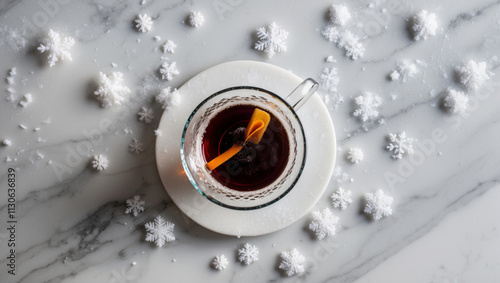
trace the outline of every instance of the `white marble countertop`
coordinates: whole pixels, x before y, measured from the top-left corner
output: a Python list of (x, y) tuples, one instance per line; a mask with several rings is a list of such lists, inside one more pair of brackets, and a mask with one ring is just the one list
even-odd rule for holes
[[(341, 50), (321, 36), (321, 31), (328, 23), (328, 8), (334, 1), (247, 1), (243, 0), (173, 1), (70, 1), (66, 0), (16, 1), (0, 1), (0, 66), (2, 97), (0, 104), (0, 140), (9, 139), (11, 145), (0, 145), (0, 282), (7, 282), (426, 282), (498, 282), (500, 278), (500, 224), (498, 220), (500, 193), (499, 103), (498, 54), (500, 47), (500, 0), (401, 1), (397, 0), (345, 1), (353, 17), (343, 28), (359, 36), (366, 49), (364, 56), (356, 60), (347, 59)], [(328, 207), (340, 220), (336, 235), (318, 241), (308, 230), (310, 213), (282, 231), (256, 237), (240, 238), (218, 234), (201, 227), (182, 214), (166, 193), (158, 175), (155, 160), (155, 131), (162, 111), (153, 96), (164, 86), (178, 87), (204, 69), (223, 62), (241, 59), (268, 62), (289, 70), (299, 76), (319, 79), (324, 68), (338, 68), (338, 91), (345, 99), (335, 108), (327, 103), (337, 134), (337, 165), (348, 177), (334, 177), (313, 212)], [(470, 60), (485, 62), (491, 73), (486, 85), (475, 91), (467, 91), (470, 106), (462, 115), (451, 115), (441, 108), (444, 93), (449, 87), (466, 92), (454, 81), (454, 69)], [(132, 94), (124, 105), (103, 109), (93, 95), (99, 71), (107, 73), (121, 71)], [(53, 68), (47, 65), (36, 49), (50, 29), (75, 39), (71, 62), (58, 62)], [(287, 50), (270, 59), (253, 49), (257, 29), (274, 21), (288, 31)], [(393, 214), (378, 221), (372, 221), (362, 213), (364, 194), (380, 188), (394, 197)], [(353, 98), (364, 91), (375, 93), (383, 99), (379, 119), (365, 125), (353, 116)], [(416, 42), (409, 36), (407, 18), (424, 9), (436, 14), (439, 25), (436, 35)], [(176, 240), (160, 248), (146, 241), (144, 225), (158, 215), (174, 223)], [(394, 161), (385, 147), (387, 134), (403, 132), (418, 140), (413, 154)], [(281, 252), (296, 248), (306, 257), (305, 273), (288, 278), (278, 268)], [(417, 60), (420, 72), (405, 81), (389, 81), (388, 76), (402, 59)], [(246, 267), (236, 260), (236, 250), (247, 241), (260, 249), (259, 261)], [(353, 204), (342, 211), (331, 206), (330, 195), (340, 186), (353, 192)], [(181, 73), (168, 82), (157, 77), (163, 56), (175, 61)], [(125, 214), (125, 200), (137, 194), (145, 201), (145, 211), (136, 217)], [(148, 33), (139, 33), (133, 26), (134, 18), (143, 12), (153, 17), (153, 29)], [(111, 162), (107, 170), (98, 173), (88, 165), (94, 154), (105, 154)], [(205, 17), (205, 24), (198, 28), (189, 27), (185, 21), (190, 11), (201, 11)], [(152, 107), (156, 113), (153, 122), (147, 125), (137, 120), (137, 113), (143, 106)], [(218, 254), (225, 254), (230, 261), (227, 270), (215, 271), (209, 263)], [(348, 148), (362, 148), (365, 158), (358, 164), (350, 164), (345, 156)], [(25, 107), (7, 101), (10, 86), (16, 100), (30, 92), (34, 100)], [(129, 153), (128, 145), (134, 137), (144, 142), (144, 152), (137, 155)], [(175, 54), (162, 53), (161, 45), (169, 38), (176, 43)], [(15, 197), (9, 195), (9, 169), (13, 167), (15, 178)], [(14, 84), (8, 82), (9, 71), (15, 67)], [(331, 54), (335, 62), (324, 62)]]

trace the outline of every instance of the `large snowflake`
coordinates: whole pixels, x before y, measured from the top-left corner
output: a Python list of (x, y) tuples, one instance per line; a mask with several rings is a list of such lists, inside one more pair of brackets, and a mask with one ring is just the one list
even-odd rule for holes
[(48, 62), (50, 67), (53, 67), (59, 60), (66, 61), (64, 60), (72, 61), (72, 57), (70, 51), (71, 48), (74, 44), (74, 39), (70, 37), (61, 38), (60, 34), (56, 32), (51, 29), (48, 34), (48, 37), (44, 39), (42, 44), (37, 48), (41, 53), (48, 52), (48, 57), (47, 55)]
[(177, 69), (176, 62), (164, 62), (161, 67), (160, 66), (159, 72), (161, 75), (163, 80), (167, 80), (168, 81), (172, 80), (174, 76), (176, 76), (180, 74), (179, 70)]
[(348, 205), (353, 201), (351, 197), (353, 193), (349, 190), (347, 190), (347, 191), (340, 187), (331, 195), (331, 197), (332, 203), (335, 208), (341, 208), (342, 210), (347, 208)]
[(126, 200), (126, 203), (127, 207), (125, 213), (128, 214), (132, 213), (135, 216), (133, 217), (139, 216), (137, 215), (145, 210), (144, 206), (145, 202), (146, 201), (141, 200), (139, 195), (136, 195), (131, 198)]
[(283, 270), (287, 276), (292, 276), (296, 274), (300, 274), (304, 272), (305, 270), (305, 257), (301, 254), (300, 254), (298, 250), (294, 248), (295, 249), (293, 249), (289, 251), (285, 251), (281, 253), (281, 258), (282, 260), (278, 268)]
[(109, 75), (100, 72), (98, 81), (99, 87), (94, 93), (97, 99), (102, 103), (102, 107), (106, 108), (113, 105), (121, 105), (125, 100), (126, 95), (130, 94), (130, 89), (123, 84), (123, 74), (120, 72), (113, 72)]
[(173, 231), (175, 224), (164, 220), (161, 216), (157, 216), (153, 222), (149, 222), (145, 224), (145, 226), (147, 233), (145, 240), (149, 242), (154, 242), (158, 247), (162, 247), (166, 242), (174, 241), (175, 237)]
[(384, 217), (388, 216), (392, 214), (392, 210), (391, 206), (393, 199), (391, 196), (387, 195), (380, 189), (373, 193), (366, 193), (365, 196), (366, 204), (363, 212), (370, 214), (374, 220), (378, 220)]
[(272, 58), (277, 52), (285, 52), (287, 49), (286, 42), (285, 42), (288, 36), (288, 32), (286, 30), (282, 29), (273, 21), (267, 28), (263, 27), (258, 28), (257, 31), (258, 42), (256, 43), (254, 47), (256, 50), (263, 51), (267, 54), (268, 58)]
[(324, 210), (320, 211), (316, 211), (312, 213), (313, 219), (309, 225), (309, 229), (315, 233), (316, 237), (320, 240), (326, 237), (335, 235), (336, 230), (336, 226), (338, 222), (339, 218), (333, 215), (329, 209), (325, 208)]
[(246, 265), (248, 265), (257, 261), (258, 259), (259, 252), (258, 248), (254, 245), (247, 243), (242, 247), (243, 248), (238, 249), (238, 260)]
[(406, 136), (406, 134), (404, 131), (398, 134), (394, 134), (390, 133), (388, 136), (389, 144), (386, 148), (393, 153), (392, 158), (396, 159), (400, 159), (402, 158), (404, 154), (412, 154), (413, 152), (413, 143), (414, 139)]
[(379, 96), (375, 95), (370, 92), (366, 92), (361, 95), (355, 97), (354, 102), (357, 107), (353, 114), (354, 117), (358, 117), (361, 121), (365, 122), (369, 120), (372, 120), (378, 117), (379, 115), (378, 107), (382, 104), (382, 100)]

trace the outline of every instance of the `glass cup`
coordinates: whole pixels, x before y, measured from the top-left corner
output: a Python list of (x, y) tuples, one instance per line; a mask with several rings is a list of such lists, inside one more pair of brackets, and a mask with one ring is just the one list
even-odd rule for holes
[[(192, 112), (185, 125), (181, 142), (181, 158), (184, 169), (189, 180), (198, 191), (209, 200), (223, 207), (239, 210), (249, 210), (261, 208), (274, 203), (286, 195), (296, 184), (304, 168), (306, 157), (306, 141), (304, 131), (296, 112), (318, 88), (318, 83), (309, 78), (300, 83), (285, 99), (265, 89), (249, 86), (238, 86), (225, 89), (213, 94), (200, 103)], [(235, 190), (216, 179), (205, 165), (209, 160), (205, 160), (203, 149), (203, 138), (208, 125), (217, 114), (224, 110), (237, 105), (247, 105), (267, 111), (279, 121), (285, 130), (289, 145), (288, 157), (283, 169), (276, 179), (269, 184), (259, 189), (248, 191)]]

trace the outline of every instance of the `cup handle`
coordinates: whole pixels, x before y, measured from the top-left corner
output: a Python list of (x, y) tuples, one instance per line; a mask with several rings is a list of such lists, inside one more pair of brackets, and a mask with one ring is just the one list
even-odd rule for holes
[(294, 89), (285, 99), (293, 108), (296, 111), (305, 103), (318, 88), (319, 84), (315, 80), (311, 78), (307, 78)]

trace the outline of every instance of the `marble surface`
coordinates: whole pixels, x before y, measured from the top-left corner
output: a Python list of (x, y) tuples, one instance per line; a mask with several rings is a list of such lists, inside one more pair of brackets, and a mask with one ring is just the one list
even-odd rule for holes
[[(327, 10), (334, 1), (256, 1), (234, 0), (195, 1), (115, 1), (25, 0), (0, 2), (1, 97), (7, 97), (7, 75), (12, 66), (17, 68), (14, 87), (17, 94), (31, 93), (34, 101), (24, 108), (3, 99), (0, 103), (0, 139), (9, 139), (13, 144), (0, 147), (0, 282), (7, 282), (292, 282), (496, 282), (500, 279), (499, 190), (500, 150), (497, 144), (500, 129), (498, 67), (498, 52), (500, 45), (500, 1), (458, 1), (346, 1), (353, 17), (345, 28), (362, 38), (366, 51), (363, 57), (355, 61), (346, 58), (340, 50), (322, 37), (320, 31), (327, 23)], [(337, 164), (349, 177), (332, 179), (325, 193), (313, 210), (329, 207), (341, 220), (336, 236), (319, 241), (308, 231), (309, 214), (281, 231), (257, 237), (241, 238), (220, 235), (200, 227), (180, 212), (164, 190), (156, 169), (154, 133), (162, 111), (152, 97), (165, 86), (178, 87), (199, 72), (218, 63), (242, 59), (268, 62), (289, 70), (299, 76), (319, 78), (324, 67), (337, 67), (339, 79), (338, 91), (345, 99), (337, 108), (327, 104), (336, 129), (339, 148)], [(470, 108), (464, 115), (450, 115), (441, 109), (442, 92), (449, 87), (460, 89), (453, 79), (453, 68), (470, 59), (486, 62), (491, 75), (486, 87), (470, 93)], [(121, 71), (132, 94), (123, 106), (103, 110), (92, 95), (99, 72)], [(50, 28), (74, 38), (73, 60), (49, 68), (35, 49)], [(269, 59), (252, 47), (256, 39), (255, 30), (274, 21), (289, 31), (288, 50)], [(377, 93), (385, 100), (379, 111), (385, 123), (364, 124), (352, 117), (352, 99), (363, 91)], [(378, 221), (371, 221), (362, 212), (364, 194), (380, 188), (394, 196), (393, 215)], [(435, 36), (423, 41), (413, 41), (408, 34), (407, 18), (423, 9), (436, 13), (440, 28)], [(174, 223), (176, 240), (159, 249), (146, 241), (144, 225), (158, 215)], [(419, 140), (414, 155), (394, 161), (385, 147), (387, 134), (402, 131)], [(280, 252), (296, 248), (306, 257), (306, 273), (288, 279), (278, 269)], [(420, 73), (404, 82), (387, 80), (387, 75), (396, 68), (397, 59), (421, 59)], [(260, 260), (248, 267), (236, 262), (236, 250), (247, 241), (260, 247)], [(342, 211), (333, 208), (328, 197), (340, 186), (353, 192), (354, 204)], [(169, 82), (160, 80), (157, 71), (163, 61), (162, 55), (176, 61), (181, 74)], [(125, 200), (138, 193), (146, 202), (146, 211), (135, 217), (125, 214)], [(138, 33), (132, 23), (140, 12), (152, 15), (154, 25), (151, 33)], [(89, 165), (92, 155), (102, 153), (108, 156), (111, 165), (105, 172), (95, 172)], [(362, 148), (366, 158), (360, 163), (352, 166), (345, 158), (346, 150), (352, 147)], [(207, 21), (198, 29), (185, 25), (188, 12), (202, 11)], [(138, 121), (137, 113), (143, 106), (154, 107), (155, 119), (149, 126)], [(229, 267), (220, 273), (210, 267), (211, 258), (224, 253), (229, 259)], [(9, 168), (15, 169), (15, 212), (8, 205)], [(137, 155), (128, 153), (128, 145), (134, 137), (144, 142), (145, 151)], [(175, 54), (163, 54), (160, 47), (169, 38), (178, 45)], [(11, 253), (15, 255), (15, 275), (8, 274)], [(328, 64), (324, 59), (330, 54), (337, 61)], [(15, 242), (15, 253), (9, 251)]]

